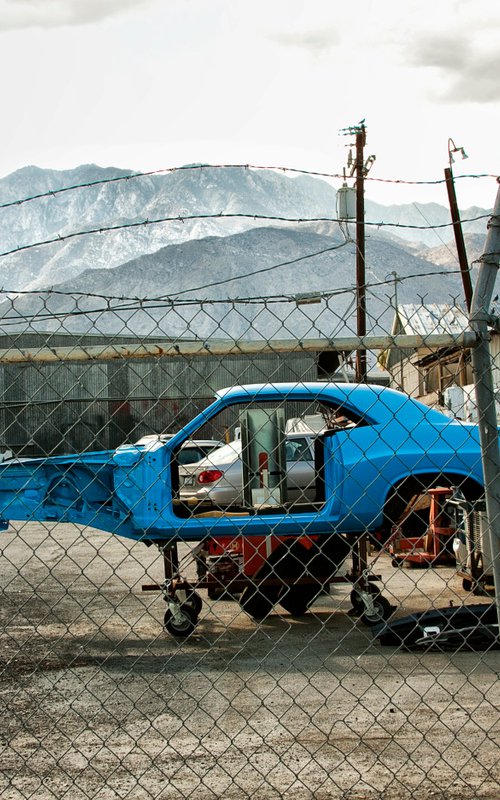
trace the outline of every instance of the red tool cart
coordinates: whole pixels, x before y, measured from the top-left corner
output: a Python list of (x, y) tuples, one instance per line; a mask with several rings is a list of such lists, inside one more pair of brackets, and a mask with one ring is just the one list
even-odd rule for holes
[[(165, 615), (165, 629), (175, 637), (188, 636), (196, 625), (203, 601), (197, 590), (206, 589), (210, 600), (236, 600), (245, 612), (257, 620), (264, 619), (278, 604), (293, 616), (303, 616), (318, 595), (328, 592), (333, 582), (352, 583), (351, 599), (354, 614), (368, 625), (377, 624), (390, 616), (394, 608), (374, 584), (381, 577), (372, 573), (367, 563), (367, 542), (365, 536), (353, 541), (339, 534), (307, 536), (259, 536), (209, 537), (188, 553), (187, 560), (196, 564), (197, 580), (192, 584), (181, 575), (176, 542), (163, 548), (165, 583), (142, 586), (145, 591), (162, 590), (167, 604), (172, 593), (180, 597), (186, 614), (182, 624), (177, 622), (169, 606)], [(339, 572), (343, 564), (350, 556), (352, 560), (351, 570)]]

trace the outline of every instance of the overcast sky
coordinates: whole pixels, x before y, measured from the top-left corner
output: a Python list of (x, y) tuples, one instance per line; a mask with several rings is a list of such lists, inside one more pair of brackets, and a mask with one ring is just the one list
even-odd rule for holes
[[(500, 2), (494, 0), (358, 0), (354, 3), (331, 0), (25, 0), (0, 0), (0, 56), (3, 77), (0, 176), (29, 164), (61, 169), (88, 163), (141, 170), (158, 169), (194, 162), (239, 163), (292, 167), (335, 173), (346, 165), (348, 137), (338, 135), (340, 129), (367, 119), (367, 155), (377, 155), (370, 177), (397, 180), (440, 180), (448, 160), (448, 138), (468, 152), (469, 160), (454, 164), (455, 174), (500, 173)], [(373, 182), (367, 188), (367, 196), (385, 203), (434, 200), (447, 204), (445, 188), (414, 187), (410, 190), (394, 184)], [(460, 206), (493, 205), (497, 189), (494, 179), (464, 179), (456, 182)]]

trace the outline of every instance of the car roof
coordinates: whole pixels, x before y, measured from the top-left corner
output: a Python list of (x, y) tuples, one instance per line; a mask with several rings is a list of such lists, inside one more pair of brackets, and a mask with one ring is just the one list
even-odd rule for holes
[(298, 400), (313, 400), (351, 409), (353, 412), (371, 422), (386, 424), (400, 414), (404, 414), (407, 422), (417, 423), (423, 419), (434, 424), (445, 423), (449, 424), (450, 420), (445, 415), (402, 392), (383, 386), (371, 384), (322, 382), (288, 382), (286, 383), (264, 383), (235, 386), (219, 390), (215, 395), (217, 399), (231, 404), (239, 402), (255, 402)]
[[(188, 439), (182, 443), (182, 447), (191, 446), (197, 446), (201, 447), (206, 446), (211, 446), (218, 447), (224, 444), (221, 440), (211, 439)], [(148, 444), (154, 442), (163, 442), (170, 441), (176, 434), (147, 434), (137, 441), (136, 444)]]

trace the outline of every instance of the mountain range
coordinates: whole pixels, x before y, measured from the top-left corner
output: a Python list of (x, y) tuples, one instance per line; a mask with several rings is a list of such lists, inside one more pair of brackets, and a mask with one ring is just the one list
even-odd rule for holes
[[(354, 293), (356, 252), (354, 224), (345, 234), (336, 222), (336, 191), (327, 181), (303, 174), (293, 178), (275, 171), (236, 167), (191, 166), (163, 174), (135, 177), (131, 171), (86, 165), (64, 172), (27, 167), (0, 180), (0, 226), (3, 253), (26, 248), (2, 257), (3, 315), (5, 330), (62, 330), (143, 335), (291, 338), (355, 332)], [(396, 301), (461, 302), (462, 292), (451, 228), (429, 229), (450, 222), (449, 210), (436, 204), (382, 206), (366, 200), (366, 257), (367, 305), (369, 331), (388, 330)], [(475, 208), (462, 211), (463, 220), (481, 218), (464, 225), (470, 261), (482, 253), (489, 210)], [(286, 223), (282, 218), (302, 219), (319, 218), (317, 222)], [(312, 303), (314, 293), (328, 297)], [(29, 246), (56, 238), (55, 243)]]

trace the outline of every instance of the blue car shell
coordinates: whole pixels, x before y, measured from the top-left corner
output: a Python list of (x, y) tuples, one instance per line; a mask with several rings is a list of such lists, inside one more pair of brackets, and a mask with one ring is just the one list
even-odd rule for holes
[[(54, 520), (81, 524), (134, 539), (155, 542), (174, 540), (198, 541), (208, 536), (261, 535), (290, 535), (377, 532), (388, 522), (388, 507), (397, 499), (402, 506), (418, 485), (454, 485), (479, 495), (484, 487), (478, 426), (456, 421), (398, 391), (372, 385), (310, 382), (245, 385), (218, 391), (214, 402), (168, 441), (155, 440), (146, 445), (123, 445), (115, 450), (0, 463), (0, 514), (5, 528), (8, 520)], [(196, 432), (220, 412), (231, 406), (251, 407), (270, 402), (277, 406), (288, 401), (304, 401), (339, 408), (357, 422), (351, 427), (319, 434), (318, 501), (314, 506), (270, 509), (268, 513), (202, 514), (180, 514), (176, 494), (176, 453), (186, 439), (196, 438)]]

